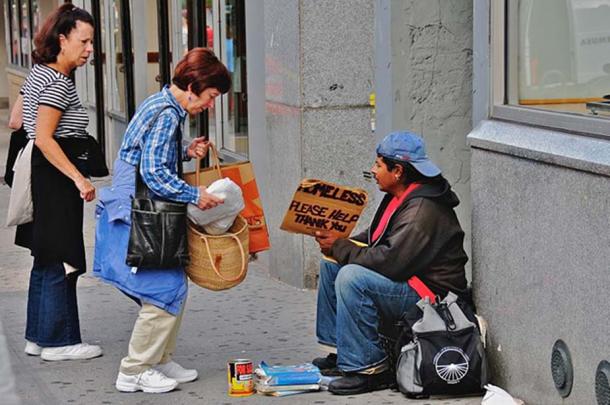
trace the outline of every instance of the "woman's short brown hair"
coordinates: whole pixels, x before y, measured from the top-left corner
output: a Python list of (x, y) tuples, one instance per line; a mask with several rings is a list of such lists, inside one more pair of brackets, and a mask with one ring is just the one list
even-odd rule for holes
[(187, 90), (189, 85), (191, 85), (191, 91), (197, 95), (199, 95), (208, 88), (214, 88), (224, 94), (231, 88), (231, 76), (227, 69), (220, 61), (210, 49), (198, 47), (189, 50), (176, 66), (173, 78), (172, 83), (182, 90)]
[(75, 28), (78, 21), (94, 26), (94, 21), (92, 16), (85, 10), (77, 7), (70, 3), (65, 3), (49, 15), (44, 21), (38, 33), (34, 39), (35, 50), (31, 53), (34, 63), (53, 63), (57, 61), (57, 55), (61, 52), (59, 37), (61, 35), (68, 37), (69, 33)]

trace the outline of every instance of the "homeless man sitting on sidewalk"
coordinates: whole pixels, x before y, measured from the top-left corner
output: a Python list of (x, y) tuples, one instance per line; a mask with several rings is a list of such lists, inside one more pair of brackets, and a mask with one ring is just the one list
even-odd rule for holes
[(453, 210), (460, 202), (437, 166), (432, 163), (426, 155), (422, 138), (408, 132), (394, 132), (385, 137), (376, 149), (377, 155), (372, 171), (380, 190), (386, 193), (368, 229), (350, 239), (341, 239), (325, 231), (315, 234), (322, 253), (335, 259), (338, 264), (325, 260), (321, 260), (317, 309), (316, 333), (319, 343), (332, 354), (312, 361), (326, 375), (343, 375), (329, 384), (329, 391), (335, 394), (350, 395), (388, 388), (395, 379), (390, 370), (388, 357), (382, 347), (378, 332), (380, 318), (395, 320), (420, 300), (418, 282), (423, 289), (428, 288), (432, 293), (444, 297), (449, 290), (466, 299), (468, 294), (464, 266), (468, 259), (463, 247), (464, 233)]

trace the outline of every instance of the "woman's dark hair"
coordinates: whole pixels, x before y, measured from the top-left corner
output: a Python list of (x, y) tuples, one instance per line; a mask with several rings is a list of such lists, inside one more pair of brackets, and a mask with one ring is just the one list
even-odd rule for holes
[(32, 53), (33, 63), (53, 63), (57, 61), (57, 55), (61, 52), (59, 36), (63, 34), (66, 38), (76, 26), (78, 21), (94, 26), (94, 21), (92, 16), (85, 10), (77, 7), (70, 3), (65, 3), (49, 15), (44, 21), (39, 31), (34, 38), (34, 43), (35, 49)]
[(434, 183), (442, 178), (442, 174), (432, 177), (427, 177), (422, 174), (409, 163), (390, 159), (381, 155), (378, 155), (386, 165), (389, 171), (394, 169), (399, 164), (403, 169), (403, 173), (400, 180), (404, 184), (409, 184), (414, 182), (423, 183)]
[(192, 92), (199, 96), (202, 92), (208, 88), (214, 88), (224, 94), (231, 88), (231, 76), (227, 69), (209, 48), (192, 48), (177, 64), (175, 70), (172, 83), (185, 92), (190, 84)]

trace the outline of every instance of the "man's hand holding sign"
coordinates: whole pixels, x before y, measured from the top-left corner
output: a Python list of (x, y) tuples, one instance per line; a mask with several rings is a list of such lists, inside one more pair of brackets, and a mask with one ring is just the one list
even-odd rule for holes
[(330, 256), (330, 249), (334, 243), (338, 238), (336, 235), (329, 231), (315, 231), (315, 239), (318, 243), (320, 247), (321, 252), (326, 256)]

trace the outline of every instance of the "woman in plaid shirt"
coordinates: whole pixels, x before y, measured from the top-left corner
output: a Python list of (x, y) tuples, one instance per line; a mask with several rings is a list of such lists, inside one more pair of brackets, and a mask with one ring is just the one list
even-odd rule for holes
[[(171, 391), (180, 383), (194, 381), (198, 371), (186, 369), (171, 360), (187, 294), (187, 280), (183, 267), (168, 269), (141, 269), (128, 267), (125, 262), (129, 238), (131, 201), (135, 192), (135, 177), (138, 166), (141, 177), (155, 198), (193, 204), (204, 210), (213, 207), (223, 202), (207, 192), (205, 188), (192, 186), (183, 181), (177, 174), (177, 149), (175, 133), (183, 124), (187, 114), (196, 115), (212, 106), (217, 96), (228, 91), (231, 84), (230, 74), (209, 48), (194, 48), (177, 64), (172, 84), (147, 98), (140, 106), (127, 128), (114, 168), (112, 187), (101, 189), (97, 212), (96, 242), (94, 264), (94, 274), (120, 290), (142, 306), (135, 323), (126, 357), (122, 359), (116, 383), (117, 390), (127, 392), (141, 391), (156, 393)], [(182, 155), (187, 159), (205, 157), (209, 144), (201, 137), (184, 146)]]

